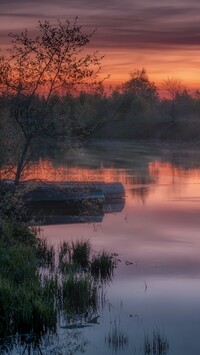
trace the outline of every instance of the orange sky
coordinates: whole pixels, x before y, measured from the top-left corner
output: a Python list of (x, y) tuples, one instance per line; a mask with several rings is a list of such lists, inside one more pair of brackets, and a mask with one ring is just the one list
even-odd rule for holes
[(94, 50), (98, 49), (105, 57), (102, 63), (102, 76), (111, 75), (107, 83), (118, 84), (128, 79), (130, 71), (145, 67), (151, 79), (158, 84), (163, 79), (174, 76), (184, 81), (186, 85), (196, 88), (200, 87), (200, 2), (196, 0), (162, 0), (111, 0), (107, 1), (87, 0), (54, 0), (21, 0), (17, 1), (11, 0), (0, 0), (0, 38), (1, 48), (8, 48), (8, 32), (18, 32), (26, 28), (35, 31), (38, 20), (48, 19), (53, 22), (57, 19), (74, 19), (77, 15), (86, 32), (98, 28), (89, 46)]

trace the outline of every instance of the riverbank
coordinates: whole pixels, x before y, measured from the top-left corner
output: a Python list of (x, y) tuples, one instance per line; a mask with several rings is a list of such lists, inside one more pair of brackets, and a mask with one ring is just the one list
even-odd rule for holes
[(94, 252), (89, 241), (78, 241), (70, 243), (61, 243), (58, 250), (48, 244), (45, 239), (41, 237), (39, 228), (32, 227), (21, 221), (19, 211), (9, 211), (5, 209), (6, 213), (0, 215), (0, 307), (1, 311), (0, 324), (0, 353), (5, 354), (20, 345), (25, 352), (26, 347), (34, 349), (39, 346), (43, 336), (48, 333), (56, 334), (61, 316), (65, 327), (87, 326), (98, 311), (99, 297), (99, 289), (104, 281), (112, 278), (114, 268), (117, 264), (112, 256), (103, 251), (98, 253)]

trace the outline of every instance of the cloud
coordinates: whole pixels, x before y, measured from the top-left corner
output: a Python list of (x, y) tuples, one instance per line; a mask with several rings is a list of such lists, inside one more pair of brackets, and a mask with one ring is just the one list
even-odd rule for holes
[(38, 20), (50, 19), (51, 23), (59, 19), (63, 20), (68, 19), (74, 20), (77, 15), (80, 23), (86, 32), (92, 32), (96, 27), (97, 31), (91, 40), (90, 47), (94, 49), (99, 49), (106, 57), (104, 61), (106, 70), (110, 66), (109, 72), (115, 72), (113, 80), (119, 80), (120, 73), (130, 72), (130, 68), (143, 66), (149, 67), (152, 72), (171, 71), (175, 76), (178, 71), (184, 72), (184, 75), (190, 75), (193, 69), (197, 73), (192, 76), (197, 80), (199, 70), (200, 36), (200, 23), (199, 19), (200, 11), (200, 0), (194, 0), (152, 0), (64, 0), (21, 0), (0, 0), (0, 39), (1, 47), (5, 48), (9, 40), (7, 33), (11, 32), (15, 33), (27, 28), (33, 33), (36, 32)]
[[(0, 19), (6, 18), (9, 29), (9, 22), (15, 21), (22, 30), (27, 22), (27, 18), (31, 20), (30, 26), (34, 26), (33, 20), (45, 18), (73, 18), (77, 15), (85, 27), (89, 29), (98, 28), (97, 36), (95, 36), (96, 42), (95, 46), (115, 48), (117, 47), (126, 48), (164, 47), (175, 46), (197, 46), (200, 42), (200, 24), (199, 20), (200, 6), (199, 2), (195, 0), (190, 0), (190, 7), (187, 1), (183, 0), (165, 0), (161, 2), (157, 0), (125, 0), (122, 2), (118, 0), (110, 0), (109, 3), (105, 0), (100, 1), (94, 0), (58, 0), (55, 5), (54, 0), (43, 0), (27, 1), (19, 0), (17, 3), (13, 0), (10, 1), (0, 0)], [(35, 26), (37, 25), (37, 21), (35, 21)]]

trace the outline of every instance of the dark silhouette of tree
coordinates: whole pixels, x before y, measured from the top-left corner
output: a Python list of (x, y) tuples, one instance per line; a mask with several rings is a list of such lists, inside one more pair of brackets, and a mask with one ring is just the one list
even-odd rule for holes
[(174, 124), (176, 120), (177, 108), (177, 102), (179, 97), (182, 96), (185, 89), (184, 86), (180, 80), (176, 78), (172, 77), (173, 78), (169, 78), (163, 81), (161, 87), (164, 92), (169, 100), (170, 100), (170, 112), (171, 122)]
[(156, 101), (158, 98), (158, 94), (157, 89), (154, 83), (150, 81), (146, 71), (144, 68), (140, 70), (136, 70), (130, 73), (131, 78), (129, 80), (122, 84), (122, 92), (126, 94), (132, 95), (138, 97), (140, 97), (150, 102)]
[(10, 114), (19, 127), (23, 137), (23, 144), (18, 163), (15, 179), (15, 185), (18, 185), (23, 170), (26, 162), (31, 143), (37, 137), (46, 132), (48, 128), (49, 108), (50, 98), (57, 93), (75, 93), (79, 88), (88, 87), (98, 84), (98, 77), (102, 57), (96, 52), (89, 54), (85, 52), (85, 46), (89, 43), (93, 33), (88, 34), (84, 33), (76, 18), (74, 22), (66, 21), (64, 22), (58, 21), (56, 25), (52, 25), (49, 21), (39, 22), (38, 34), (32, 37), (27, 30), (19, 34), (10, 34), (12, 41), (12, 46), (7, 55), (0, 56), (0, 89), (3, 96), (9, 97), (10, 105)]
[[(112, 105), (111, 108), (113, 108), (110, 121), (118, 121), (115, 126), (119, 125), (117, 129), (124, 131), (125, 137), (130, 137), (130, 132), (132, 132), (132, 136), (140, 136), (143, 134), (146, 138), (147, 131), (149, 132), (152, 122), (151, 118), (154, 114), (155, 109), (158, 102), (159, 98), (155, 84), (152, 82), (150, 80), (145, 69), (137, 70), (130, 73), (130, 79), (124, 83), (113, 92), (110, 101)], [(123, 122), (123, 126), (120, 129), (120, 121)], [(115, 130), (114, 125), (112, 129)]]

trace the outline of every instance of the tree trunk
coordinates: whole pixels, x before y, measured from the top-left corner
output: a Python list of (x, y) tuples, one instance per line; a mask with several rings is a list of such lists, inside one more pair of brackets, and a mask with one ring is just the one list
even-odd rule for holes
[(175, 121), (175, 101), (173, 98), (171, 105), (171, 121), (174, 125)]
[(22, 151), (20, 159), (17, 166), (17, 169), (15, 177), (14, 185), (15, 189), (18, 185), (20, 181), (21, 175), (24, 168), (24, 164), (26, 157), (30, 144), (31, 140), (30, 138), (26, 138), (26, 143), (25, 141), (24, 147)]

